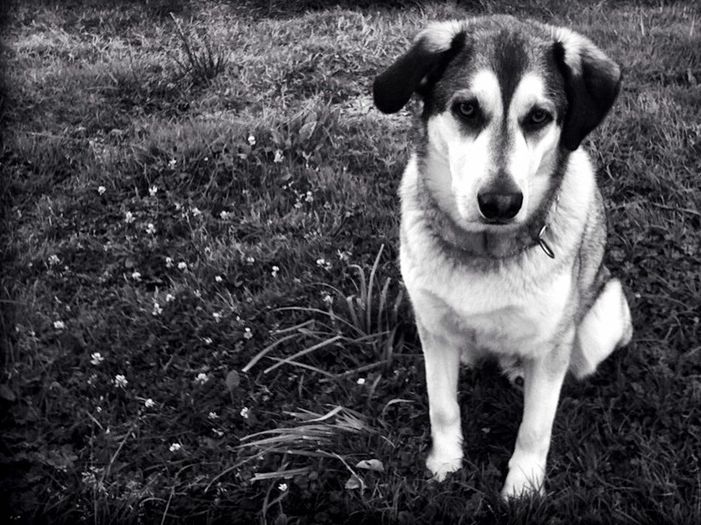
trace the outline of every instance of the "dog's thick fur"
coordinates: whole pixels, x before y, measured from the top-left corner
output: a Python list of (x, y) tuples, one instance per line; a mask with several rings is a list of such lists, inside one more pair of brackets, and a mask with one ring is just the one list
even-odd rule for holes
[(511, 378), (523, 378), (524, 411), (502, 496), (513, 497), (543, 491), (546, 460), (561, 386), (568, 369), (579, 378), (591, 373), (615, 348), (627, 344), (633, 335), (630, 314), (619, 280), (612, 279), (602, 263), (606, 239), (606, 219), (602, 200), (589, 158), (579, 146), (584, 137), (602, 121), (618, 95), (621, 69), (589, 40), (569, 30), (505, 16), (496, 16), (433, 24), (418, 35), (412, 47), (374, 81), (375, 105), (386, 114), (400, 110), (416, 92), (424, 104), (416, 125), (414, 152), (405, 170), (401, 186), (401, 271), (413, 305), (425, 359), (432, 441), (427, 467), (438, 481), (461, 466), (463, 454), (460, 410), (456, 399), (459, 361), (470, 364), (485, 356), (496, 356)]

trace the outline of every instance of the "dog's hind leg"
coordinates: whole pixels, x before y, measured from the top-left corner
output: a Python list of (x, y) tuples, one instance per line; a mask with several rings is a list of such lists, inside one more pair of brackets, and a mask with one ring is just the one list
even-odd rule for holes
[(460, 364), (460, 349), (451, 338), (434, 333), (425, 328), (417, 317), (417, 326), (424, 354), (432, 441), (432, 447), (426, 462), (426, 466), (436, 480), (442, 481), (448, 473), (458, 470), (462, 464), (462, 435), (460, 411), (457, 399), (457, 387)]
[(594, 303), (582, 320), (578, 327), (570, 363), (570, 369), (576, 378), (582, 378), (594, 372), (599, 364), (609, 356), (616, 348), (627, 345), (631, 341), (633, 331), (630, 311), (619, 279), (611, 279), (606, 284)]

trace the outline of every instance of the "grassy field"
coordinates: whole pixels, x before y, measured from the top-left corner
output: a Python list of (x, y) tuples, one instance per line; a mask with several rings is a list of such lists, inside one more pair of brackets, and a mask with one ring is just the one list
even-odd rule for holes
[[(0, 513), (16, 522), (165, 523), (701, 523), (701, 238), (701, 10), (695, 2), (517, 1), (507, 7), (494, 0), (443, 6), (413, 2), (322, 7), (323, 2), (121, 2), (16, 2), (7, 12), (3, 34), (2, 199), (0, 439)], [(628, 290), (636, 331), (633, 344), (611, 357), (591, 380), (566, 381), (553, 433), (547, 498), (507, 505), (498, 496), (520, 418), (522, 398), (494, 368), (463, 372), (460, 383), (466, 458), (464, 469), (439, 485), (428, 480), (423, 463), (430, 443), (427, 404), (420, 349), (397, 269), (398, 182), (408, 154), (409, 112), (387, 118), (372, 107), (369, 91), (373, 76), (397, 55), (426, 20), (504, 11), (577, 28), (594, 39), (625, 68), (622, 94), (605, 126), (589, 140), (611, 217), (607, 263)]]

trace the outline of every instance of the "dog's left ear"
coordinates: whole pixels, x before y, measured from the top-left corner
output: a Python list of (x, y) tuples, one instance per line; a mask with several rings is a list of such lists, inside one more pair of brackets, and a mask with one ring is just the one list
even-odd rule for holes
[(568, 107), (562, 129), (561, 142), (566, 149), (573, 151), (577, 149), (582, 141), (604, 118), (612, 106), (620, 90), (621, 74), (619, 66), (608, 57), (587, 38), (566, 29), (558, 28), (554, 35), (555, 39), (554, 50), (555, 58), (564, 78)]
[(437, 79), (450, 61), (464, 45), (465, 39), (465, 23), (452, 21), (435, 23), (429, 26), (418, 34), (411, 48), (376, 78), (373, 84), (373, 97), (376, 107), (384, 113), (394, 113), (400, 110), (409, 100), (414, 92), (420, 91), (429, 84)]

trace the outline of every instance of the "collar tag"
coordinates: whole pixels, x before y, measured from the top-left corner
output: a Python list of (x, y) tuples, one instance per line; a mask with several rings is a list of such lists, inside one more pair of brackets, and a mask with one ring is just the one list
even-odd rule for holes
[(547, 256), (553, 259), (555, 258), (555, 254), (544, 238), (544, 235), (547, 230), (547, 224), (544, 224), (539, 233), (537, 238), (539, 245), (544, 252)]

